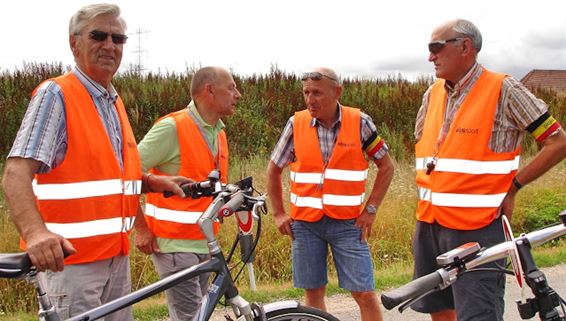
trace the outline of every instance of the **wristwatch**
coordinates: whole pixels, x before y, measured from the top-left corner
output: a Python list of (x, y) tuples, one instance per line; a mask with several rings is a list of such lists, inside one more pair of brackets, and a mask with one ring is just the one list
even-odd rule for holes
[(377, 210), (376, 206), (372, 204), (367, 204), (365, 208), (368, 213), (368, 214), (375, 215), (377, 211)]

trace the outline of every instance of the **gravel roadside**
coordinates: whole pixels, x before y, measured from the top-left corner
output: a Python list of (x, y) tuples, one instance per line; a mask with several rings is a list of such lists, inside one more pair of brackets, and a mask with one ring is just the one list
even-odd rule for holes
[[(342, 294), (326, 297), (326, 302), (328, 311), (342, 321), (355, 321), (360, 319), (359, 311), (355, 302), (351, 296)], [(507, 278), (505, 302), (506, 301), (504, 320), (509, 321), (521, 321), (516, 305), (515, 300), (521, 298), (521, 293), (513, 277), (509, 276)], [(566, 263), (552, 267), (541, 269), (546, 276), (550, 286), (558, 292), (566, 296), (566, 282), (563, 281), (566, 279)], [(385, 321), (429, 321), (430, 317), (428, 315), (415, 312), (409, 309), (402, 313), (399, 312), (395, 309), (389, 311), (382, 307), (382, 309)], [(223, 317), (225, 310), (215, 312), (211, 320), (216, 321), (226, 321)], [(525, 291), (528, 297), (533, 297), (529, 293)]]

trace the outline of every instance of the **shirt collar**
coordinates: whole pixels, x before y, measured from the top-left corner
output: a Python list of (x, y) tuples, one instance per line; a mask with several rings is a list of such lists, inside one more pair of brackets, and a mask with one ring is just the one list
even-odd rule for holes
[(195, 103), (193, 99), (191, 101), (187, 107), (189, 111), (190, 115), (192, 115), (194, 120), (200, 124), (203, 128), (211, 128), (217, 131), (219, 131), (226, 127), (225, 126), (225, 125), (221, 119), (219, 119), (215, 126), (209, 125), (211, 124), (206, 123), (199, 113)]
[[(337, 125), (341, 123), (341, 107), (340, 103), (337, 103), (338, 113), (338, 117), (336, 121), (332, 124), (331, 128), (335, 128)], [(313, 117), (311, 121), (310, 126), (311, 127), (317, 126), (319, 123), (319, 121), (315, 118)]]
[(109, 85), (109, 90), (108, 90), (98, 83), (91, 78), (85, 73), (77, 66), (75, 66), (72, 71), (73, 73), (79, 80), (87, 90), (92, 97), (95, 98), (104, 97), (114, 102), (117, 100), (118, 96), (117, 92), (112, 84)]
[(464, 90), (472, 85), (482, 72), (483, 68), (476, 62), (472, 67), (461, 80), (451, 87), (448, 83), (449, 82), (445, 82), (445, 88), (448, 93), (453, 94), (458, 94), (464, 91)]

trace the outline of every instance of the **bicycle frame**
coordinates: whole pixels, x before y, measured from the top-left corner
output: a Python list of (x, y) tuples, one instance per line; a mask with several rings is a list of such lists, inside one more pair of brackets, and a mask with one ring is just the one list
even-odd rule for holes
[(524, 275), (520, 276), (525, 279), (526, 283), (531, 289), (535, 297), (524, 302), (517, 302), (519, 311), (523, 319), (533, 317), (537, 312), (542, 320), (566, 320), (564, 317), (560, 316), (555, 307), (560, 304), (560, 297), (549, 287), (544, 275), (537, 267), (531, 254), (531, 247), (537, 246), (566, 234), (566, 211), (561, 211), (560, 216), (562, 223), (522, 235), (512, 240), (500, 243), (464, 259), (457, 259), (451, 264), (445, 266), (429, 274), (414, 280), (396, 289), (382, 294), (382, 302), (387, 309), (391, 309), (400, 304), (399, 311), (403, 311), (416, 301), (433, 292), (444, 289), (456, 282), (460, 275), (484, 264), (502, 259), (516, 252), (524, 269)]
[[(233, 308), (237, 318), (243, 316), (246, 320), (253, 321), (255, 316), (250, 304), (240, 296), (229, 271), (225, 257), (219, 246), (213, 231), (213, 222), (220, 218), (231, 215), (246, 201), (246, 191), (234, 185), (227, 185), (224, 191), (220, 191), (221, 187), (215, 182), (211, 182), (213, 186), (216, 185), (216, 197), (198, 220), (198, 224), (208, 243), (211, 259), (181, 271), (120, 298), (72, 318), (68, 321), (95, 320), (127, 306), (131, 305), (153, 295), (166, 290), (186, 280), (202, 274), (211, 272), (215, 273), (214, 279), (209, 286), (207, 294), (203, 298), (201, 305), (194, 320), (208, 320), (222, 296), (226, 296), (226, 300)], [(254, 203), (253, 213), (257, 219), (257, 208)], [(261, 195), (259, 202), (264, 202)]]
[[(263, 309), (258, 307), (254, 310), (250, 304), (240, 296), (229, 271), (225, 257), (219, 246), (213, 231), (213, 222), (220, 218), (231, 215), (242, 206), (253, 204), (252, 212), (255, 219), (259, 219), (257, 212), (260, 206), (264, 205), (265, 199), (264, 195), (254, 198), (245, 194), (251, 194), (251, 178), (248, 178), (249, 187), (244, 188), (234, 185), (227, 185), (223, 191), (220, 184), (211, 184), (216, 187), (214, 200), (199, 218), (198, 223), (207, 240), (211, 258), (201, 263), (181, 271), (122, 297), (66, 320), (75, 321), (95, 320), (156, 294), (164, 291), (182, 282), (205, 273), (216, 273), (203, 300), (195, 320), (208, 320), (222, 296), (226, 297), (227, 303), (231, 305), (238, 320), (245, 320), (252, 321), (256, 317), (265, 316), (265, 310), (275, 309), (279, 307), (297, 307), (298, 303), (291, 301), (267, 305)], [(26, 254), (24, 258), (23, 254), (16, 256), (24, 262), (19, 262), (11, 269), (5, 270), (11, 273), (4, 277), (19, 277), (25, 274), (28, 281), (36, 286), (40, 305), (39, 315), (41, 320), (50, 321), (60, 321), (47, 297), (40, 282), (36, 278), (36, 272), (32, 267)]]
[(209, 288), (208, 297), (207, 303), (204, 314), (206, 316), (205, 321), (209, 318), (222, 295), (237, 292), (226, 266), (223, 255), (220, 253), (208, 260), (174, 274), (158, 281), (118, 299), (71, 318), (67, 321), (91, 320), (95, 320), (161, 292), (166, 290), (184, 281), (204, 273), (213, 272), (217, 273)]

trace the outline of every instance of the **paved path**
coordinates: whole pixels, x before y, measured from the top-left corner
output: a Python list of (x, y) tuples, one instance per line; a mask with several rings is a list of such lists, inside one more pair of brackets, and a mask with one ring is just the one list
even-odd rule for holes
[[(360, 319), (359, 312), (356, 304), (350, 296), (346, 295), (336, 295), (326, 299), (327, 306), (330, 313), (334, 315), (342, 321), (355, 321)], [(505, 301), (506, 301), (504, 321), (518, 321), (522, 320), (519, 315), (515, 301), (521, 297), (519, 289), (515, 281), (514, 277), (508, 275), (507, 280)], [(566, 297), (566, 264), (542, 269), (546, 276), (551, 287)], [(415, 312), (409, 309), (402, 313), (399, 312), (395, 309), (389, 311), (382, 307), (385, 321), (431, 321), (428, 315)], [(226, 320), (221, 317), (222, 313), (217, 312), (212, 320), (217, 321)], [(531, 320), (539, 320), (537, 316)], [(528, 291), (527, 297), (532, 297)]]
[[(328, 310), (342, 321), (352, 321), (359, 320), (359, 313), (357, 309), (352, 309), (351, 307), (357, 308), (354, 301), (351, 297), (344, 296), (340, 297), (330, 297), (328, 303)], [(513, 276), (508, 276), (507, 279), (505, 301), (505, 308), (504, 321), (517, 321), (522, 320), (519, 315), (515, 301), (521, 298), (520, 291)], [(542, 270), (546, 276), (550, 286), (559, 293), (566, 297), (566, 264), (565, 264), (543, 269)], [(431, 321), (428, 315), (415, 312), (409, 309), (401, 313), (396, 309), (389, 311), (382, 307), (385, 321)], [(525, 292), (526, 297), (532, 297), (531, 292)], [(536, 317), (531, 320), (540, 320)]]

